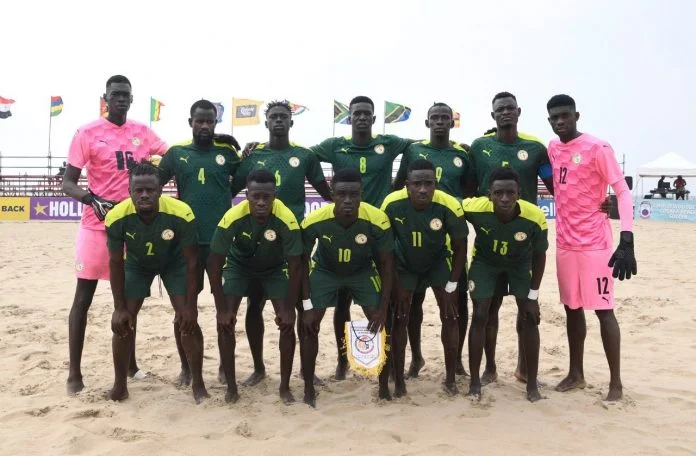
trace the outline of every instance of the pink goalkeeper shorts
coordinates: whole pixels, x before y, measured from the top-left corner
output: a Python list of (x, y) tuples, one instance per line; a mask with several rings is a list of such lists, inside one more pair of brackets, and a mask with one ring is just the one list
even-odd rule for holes
[(110, 276), (109, 267), (109, 256), (106, 239), (107, 241), (106, 231), (102, 230), (93, 230), (85, 228), (80, 224), (76, 239), (76, 251), (75, 274), (77, 278), (92, 280), (109, 280)]
[(565, 250), (558, 248), (556, 258), (558, 283), (561, 303), (572, 309), (599, 310), (609, 310), (614, 308), (614, 280), (612, 276), (612, 269), (607, 265), (612, 254), (612, 249), (580, 251)]

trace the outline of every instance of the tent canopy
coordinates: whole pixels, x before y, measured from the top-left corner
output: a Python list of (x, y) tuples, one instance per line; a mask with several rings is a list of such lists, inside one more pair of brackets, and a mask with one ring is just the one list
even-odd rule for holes
[(638, 168), (637, 173), (639, 177), (655, 177), (668, 176), (673, 177), (678, 175), (696, 177), (696, 163), (692, 162), (676, 153), (670, 152)]

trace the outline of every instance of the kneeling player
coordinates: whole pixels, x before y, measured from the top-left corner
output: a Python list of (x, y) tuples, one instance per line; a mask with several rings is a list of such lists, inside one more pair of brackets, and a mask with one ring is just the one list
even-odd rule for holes
[(108, 397), (114, 401), (128, 398), (126, 379), (135, 336), (134, 328), (138, 313), (145, 298), (150, 296), (150, 288), (155, 275), (160, 275), (175, 309), (181, 334), (181, 341), (191, 370), (193, 395), (197, 403), (208, 396), (202, 377), (203, 341), (202, 333), (197, 321), (198, 264), (197, 233), (193, 212), (187, 204), (167, 196), (161, 196), (162, 189), (157, 168), (148, 162), (144, 162), (130, 170), (130, 198), (116, 205), (106, 216), (105, 222), (109, 255), (110, 277), (115, 309), (112, 316), (113, 350), (115, 381)]
[[(248, 296), (251, 284), (261, 285), (265, 294), (272, 302), (276, 315), (275, 321), (280, 330), (279, 347), (281, 356), (280, 363), (281, 373), (280, 398), (287, 404), (294, 402), (289, 386), (296, 340), (294, 326), (296, 318), (294, 304), (298, 300), (301, 269), (302, 242), (299, 227), (293, 214), (276, 196), (275, 177), (267, 169), (257, 169), (247, 176), (247, 200), (227, 211), (218, 225), (212, 240), (207, 269), (216, 306), (218, 338), (221, 360), (228, 387), (225, 398), (226, 402), (237, 402), (238, 396), (235, 373), (235, 334), (236, 316), (243, 297)], [(227, 264), (223, 272), (223, 263)]]
[(474, 226), (476, 233), (474, 252), (469, 272), (469, 289), (473, 302), (474, 309), (469, 338), (469, 348), (471, 379), (469, 395), (480, 397), (481, 383), (479, 372), (486, 332), (486, 327), (492, 298), (495, 293), (497, 280), (505, 279), (509, 285), (510, 293), (515, 297), (522, 320), (522, 338), (527, 370), (527, 398), (532, 402), (542, 399), (537, 384), (537, 377), (539, 350), (539, 330), (540, 314), (538, 302), (539, 288), (544, 272), (548, 244), (547, 235), (548, 231), (545, 216), (537, 206), (520, 199), (519, 175), (513, 169), (505, 167), (494, 170), (489, 176), (489, 196), (465, 200), (463, 204), (466, 219)]
[[(374, 333), (378, 332), (385, 323), (392, 285), (394, 258), (393, 254), (394, 242), (389, 220), (381, 210), (361, 201), (362, 193), (361, 175), (356, 169), (345, 168), (336, 172), (332, 180), (332, 191), (333, 203), (311, 212), (302, 223), (304, 252), (303, 263), (303, 320), (305, 331), (301, 350), (305, 388), (304, 402), (314, 407), (316, 402), (314, 383), (315, 364), (318, 352), (318, 335), (321, 322), (328, 307), (336, 307), (339, 291), (350, 293), (355, 303), (360, 305), (369, 321), (369, 329)], [(391, 400), (388, 384), (389, 369), (385, 367), (379, 376), (379, 398)], [(315, 265), (309, 274), (309, 258), (316, 241), (318, 245), (313, 260)], [(379, 268), (374, 267), (378, 258)]]
[[(457, 283), (466, 264), (466, 238), (468, 231), (461, 204), (457, 199), (435, 188), (437, 184), (435, 168), (431, 162), (421, 159), (413, 162), (409, 165), (404, 189), (391, 193), (385, 200), (381, 208), (389, 217), (395, 238), (395, 248), (397, 263), (397, 271), (394, 290), (395, 316), (392, 338), (395, 379), (395, 396), (400, 397), (406, 394), (404, 374), (406, 339), (411, 303), (414, 292), (424, 292), (427, 287), (432, 287), (439, 308), (442, 325), (441, 339), (444, 346), (446, 374), (445, 387), (448, 393), (453, 395), (458, 393), (455, 378), (455, 367), (459, 339), (457, 297)], [(451, 239), (454, 252), (454, 260), (447, 246), (447, 234)]]

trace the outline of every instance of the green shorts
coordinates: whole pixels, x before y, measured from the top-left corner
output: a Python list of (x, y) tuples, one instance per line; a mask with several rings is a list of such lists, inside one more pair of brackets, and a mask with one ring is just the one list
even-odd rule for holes
[(449, 280), (451, 275), (452, 261), (452, 257), (446, 257), (439, 260), (424, 272), (418, 273), (413, 273), (408, 271), (399, 263), (397, 267), (401, 287), (406, 290), (412, 291), (416, 293), (425, 291), (429, 287), (444, 287)]
[(468, 289), (472, 299), (484, 299), (507, 294), (505, 289), (509, 286), (509, 294), (519, 298), (526, 298), (529, 292), (531, 283), (531, 264), (526, 264), (516, 267), (503, 267), (493, 266), (481, 260), (474, 259), (472, 262), (468, 272)]
[(381, 278), (374, 265), (363, 270), (345, 277), (338, 276), (331, 272), (324, 269), (314, 268), (310, 274), (310, 296), (313, 307), (323, 309), (330, 307), (335, 307), (339, 290), (344, 290), (351, 294), (354, 302), (362, 307), (375, 308), (379, 306), (382, 286)]
[[(126, 268), (125, 273), (125, 288), (124, 292), (125, 298), (129, 300), (142, 299), (150, 296), (150, 289), (154, 278), (159, 274), (144, 269), (134, 268)], [(182, 264), (173, 266), (159, 273), (167, 292), (171, 296), (181, 296), (186, 294), (186, 265)]]
[(256, 280), (260, 281), (265, 297), (269, 299), (276, 298), (284, 298), (288, 296), (289, 283), (287, 266), (279, 267), (263, 273), (255, 273), (244, 269), (237, 265), (229, 265), (223, 271), (223, 291), (225, 295), (242, 296), (249, 296), (250, 286), (252, 282)]

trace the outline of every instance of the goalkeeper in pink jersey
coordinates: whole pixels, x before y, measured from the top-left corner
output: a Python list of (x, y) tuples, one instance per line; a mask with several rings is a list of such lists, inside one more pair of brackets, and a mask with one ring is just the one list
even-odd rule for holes
[[(131, 84), (125, 76), (117, 75), (108, 79), (104, 96), (108, 107), (108, 116), (97, 120), (79, 128), (71, 143), (62, 188), (64, 193), (85, 205), (76, 240), (76, 260), (75, 267), (77, 282), (75, 294), (69, 318), (69, 343), (70, 361), (67, 388), (69, 394), (77, 393), (84, 388), (80, 366), (88, 312), (99, 280), (109, 280), (109, 255), (107, 247), (104, 220), (107, 212), (119, 202), (129, 197), (129, 169), (151, 155), (164, 155), (168, 146), (146, 125), (127, 119), (127, 114), (132, 102)], [(139, 376), (134, 351), (130, 354), (129, 376)], [(83, 168), (87, 170), (88, 190), (81, 188), (78, 183)]]
[[(622, 399), (622, 385), (620, 377), (620, 329), (614, 314), (614, 278), (629, 279), (637, 273), (632, 226), (633, 209), (630, 192), (612, 149), (608, 143), (585, 133), (578, 132), (576, 124), (579, 117), (574, 100), (569, 95), (555, 95), (547, 104), (550, 125), (559, 138), (551, 141), (548, 150), (553, 172), (556, 209), (557, 251), (557, 274), (560, 296), (566, 312), (570, 360), (569, 374), (555, 388), (562, 392), (586, 386), (583, 368), (583, 357), (586, 328), (584, 310), (594, 310), (600, 322), (602, 340), (610, 371), (609, 392), (605, 400), (614, 401)], [(610, 184), (617, 197), (621, 229), (619, 245), (613, 253), (612, 230), (607, 216), (598, 209)]]

